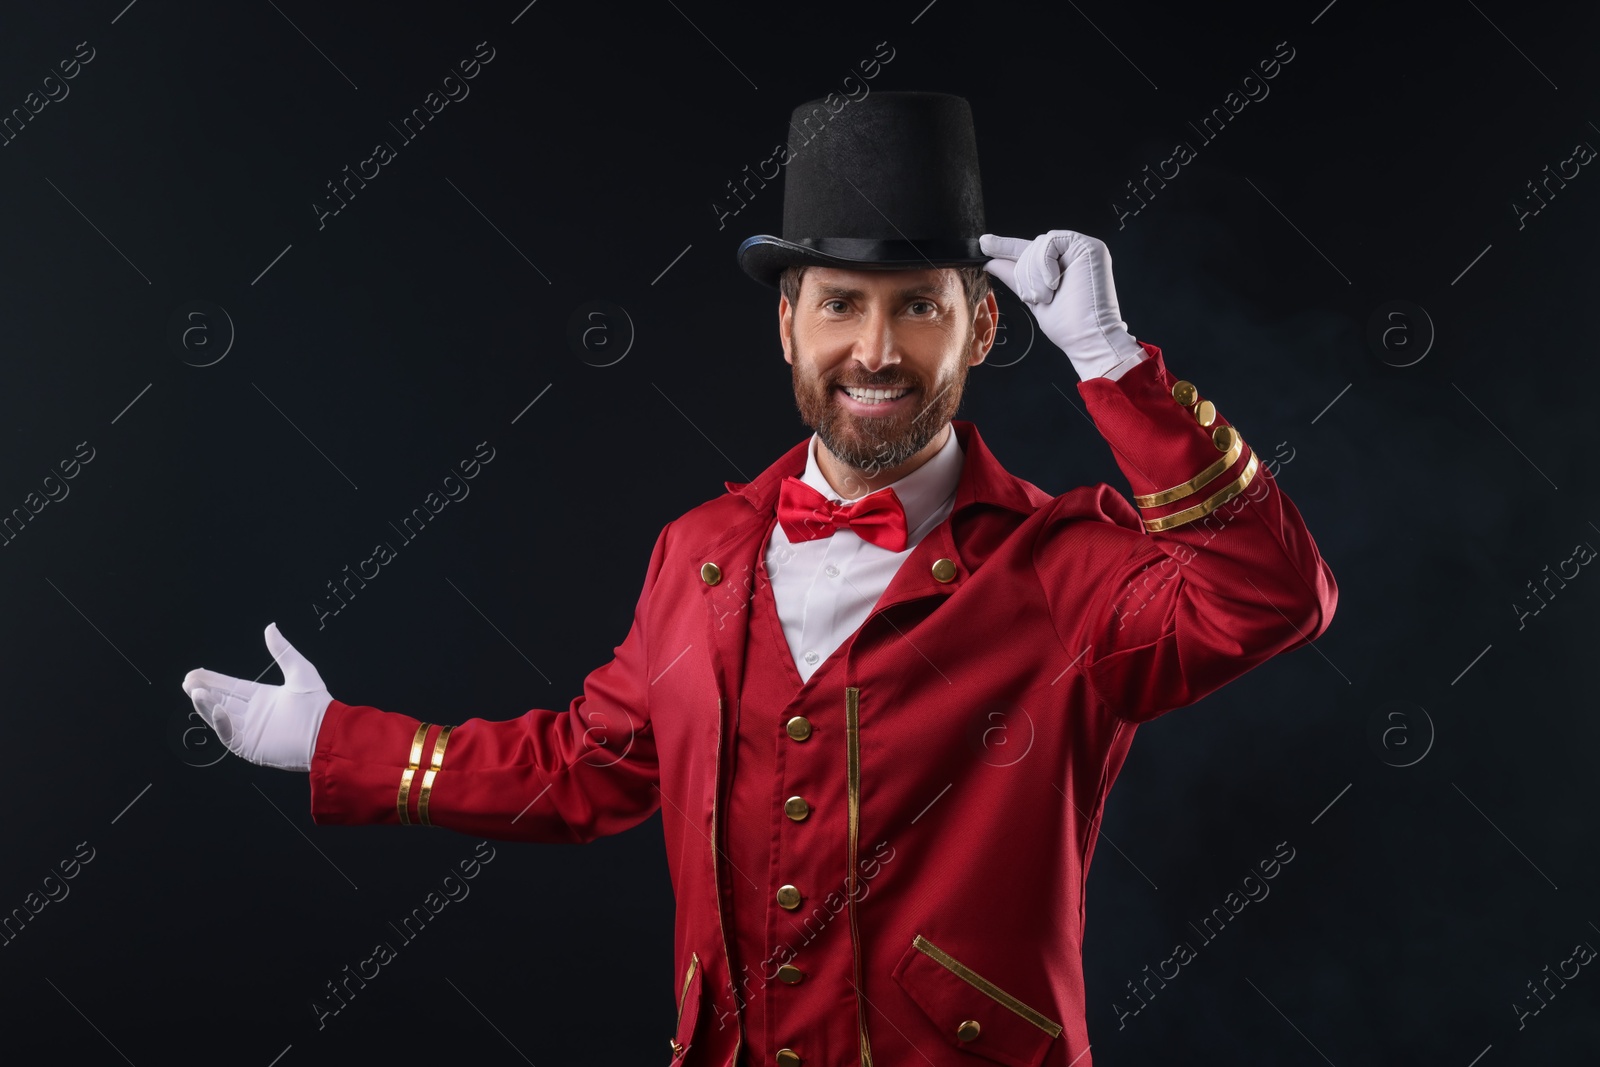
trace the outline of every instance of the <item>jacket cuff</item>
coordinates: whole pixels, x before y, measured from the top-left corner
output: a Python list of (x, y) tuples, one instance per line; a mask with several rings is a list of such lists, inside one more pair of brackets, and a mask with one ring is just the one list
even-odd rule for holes
[(1257, 475), (1260, 462), (1239, 433), (1193, 383), (1174, 378), (1166, 369), (1159, 347), (1140, 341), (1149, 358), (1134, 365), (1117, 379), (1097, 378), (1079, 382), (1078, 389), (1097, 428), (1112, 447), (1116, 459), (1130, 485), (1146, 531), (1153, 533), (1198, 521), (1245, 490)]
[(427, 801), (451, 728), (424, 723), (412, 717), (367, 706), (353, 706), (334, 699), (326, 711), (316, 739), (310, 769), (310, 808), (314, 824), (405, 824), (426, 822)]

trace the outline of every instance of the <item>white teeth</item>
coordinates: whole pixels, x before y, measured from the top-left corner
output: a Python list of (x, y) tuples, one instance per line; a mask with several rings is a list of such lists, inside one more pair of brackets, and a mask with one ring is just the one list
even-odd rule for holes
[(880, 389), (862, 389), (851, 387), (843, 387), (850, 396), (858, 401), (868, 403), (880, 402), (895, 399), (906, 394), (910, 390), (904, 388), (896, 390)]

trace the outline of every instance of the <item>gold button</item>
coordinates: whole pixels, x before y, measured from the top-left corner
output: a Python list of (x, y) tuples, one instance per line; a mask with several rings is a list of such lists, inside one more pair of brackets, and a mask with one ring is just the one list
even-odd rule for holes
[(785, 884), (777, 890), (776, 898), (779, 905), (785, 909), (792, 910), (798, 907), (802, 898), (801, 894), (797, 887), (791, 884)]
[(784, 812), (791, 820), (798, 821), (804, 820), (809, 815), (810, 807), (802, 796), (792, 796), (784, 802)]
[(1198, 395), (1196, 387), (1191, 383), (1185, 380), (1178, 380), (1172, 388), (1172, 395), (1177, 402), (1184, 407), (1188, 407), (1194, 403)]
[(1208, 400), (1202, 400), (1195, 409), (1195, 416), (1199, 424), (1203, 427), (1210, 427), (1216, 419), (1216, 410), (1214, 404)]
[(978, 1021), (969, 1019), (962, 1022), (957, 1029), (957, 1036), (960, 1041), (970, 1041), (978, 1037), (981, 1029), (980, 1025)]
[(1219, 452), (1227, 452), (1233, 445), (1237, 430), (1231, 425), (1216, 427), (1212, 433), (1212, 441)]
[(788, 720), (785, 725), (787, 736), (796, 741), (805, 741), (811, 734), (812, 729), (808, 719), (804, 716), (796, 715)]
[(779, 1067), (800, 1067), (802, 1060), (792, 1049), (782, 1048), (776, 1054), (776, 1062)]
[(703, 581), (708, 585), (714, 586), (720, 582), (721, 578), (721, 572), (719, 567), (715, 563), (707, 562), (702, 565), (700, 572)]
[(784, 964), (778, 969), (777, 974), (778, 979), (787, 984), (797, 984), (803, 979), (804, 973), (797, 967), (791, 964)]
[(953, 561), (947, 558), (939, 558), (932, 566), (932, 576), (941, 583), (948, 583), (956, 576), (957, 568)]

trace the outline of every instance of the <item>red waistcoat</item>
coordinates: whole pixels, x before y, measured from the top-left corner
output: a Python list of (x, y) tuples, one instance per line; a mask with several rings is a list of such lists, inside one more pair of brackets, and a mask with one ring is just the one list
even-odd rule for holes
[[(805, 1063), (850, 1063), (857, 1055), (859, 1036), (848, 909), (851, 858), (835, 843), (848, 840), (849, 797), (842, 806), (833, 802), (840, 761), (848, 758), (841, 669), (853, 634), (803, 683), (779, 620), (765, 564), (766, 542), (758, 553), (746, 646), (746, 670), (735, 717), (736, 754), (730, 765), (730, 793), (724, 845), (730, 862), (721, 872), (733, 930), (734, 987), (727, 1000), (744, 1012), (745, 1054), (750, 1064), (771, 1064), (779, 1049), (790, 1048)], [(867, 870), (877, 873), (881, 855), (868, 866), (857, 856), (856, 898), (871, 893)], [(717, 1018), (718, 1026), (735, 1024), (730, 1010)]]
[[(1248, 444), (1199, 388), (1171, 377), (1156, 346), (1144, 344), (1151, 357), (1118, 378), (1079, 382), (1078, 392), (1135, 494), (1133, 503), (1104, 483), (1052, 496), (1002, 468), (970, 421), (952, 422), (965, 456), (952, 512), (911, 551), (864, 622), (802, 688), (770, 612), (755, 595), (782, 478), (804, 472), (806, 439), (752, 480), (694, 508), (659, 532), (628, 635), (565, 708), (534, 708), (509, 721), (472, 718), (453, 727), (334, 700), (317, 736), (309, 783), (315, 822), (431, 825), (504, 840), (581, 842), (628, 829), (660, 810), (675, 901), (672, 1067), (772, 1067), (776, 1048), (792, 1048), (802, 1067), (959, 1067), (984, 1062), (1020, 1067), (1091, 1067), (1082, 962), (1084, 889), (1105, 802), (1139, 724), (1197, 700), (1277, 654), (1313, 641), (1332, 621), (1338, 589), (1298, 511)], [(735, 1024), (739, 1001), (759, 995), (763, 1025), (744, 1036)], [(803, 742), (776, 733), (795, 710), (812, 726)], [(783, 909), (774, 894), (785, 884), (800, 891), (799, 908)], [(779, 813), (791, 795), (808, 803), (802, 821)], [(775, 974), (784, 963), (802, 972), (792, 985)]]

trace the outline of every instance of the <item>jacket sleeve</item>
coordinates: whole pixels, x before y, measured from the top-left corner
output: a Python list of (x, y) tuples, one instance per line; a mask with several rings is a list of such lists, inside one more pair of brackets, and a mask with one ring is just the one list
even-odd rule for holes
[(1081, 382), (1078, 390), (1133, 490), (1136, 509), (1107, 486), (1059, 496), (1036, 545), (1035, 560), (1063, 649), (1081, 667), (1100, 702), (1119, 718), (1140, 723), (1199, 699), (1275, 655), (1311, 642), (1328, 627), (1337, 603), (1336, 583), (1295, 506), (1282, 491), (1265, 460), (1192, 383), (1172, 378), (1157, 347), (1140, 341), (1150, 357), (1115, 380), (1096, 378)]
[(659, 807), (658, 765), (647, 700), (647, 609), (663, 563), (669, 523), (656, 540), (630, 630), (610, 661), (586, 676), (582, 691), (565, 710), (536, 708), (505, 722), (473, 718), (452, 727), (424, 722), (410, 716), (334, 700), (318, 731), (310, 771), (311, 815), (317, 824), (392, 824), (440, 826), (475, 836), (509, 840), (578, 843), (621, 832), (643, 821)]

